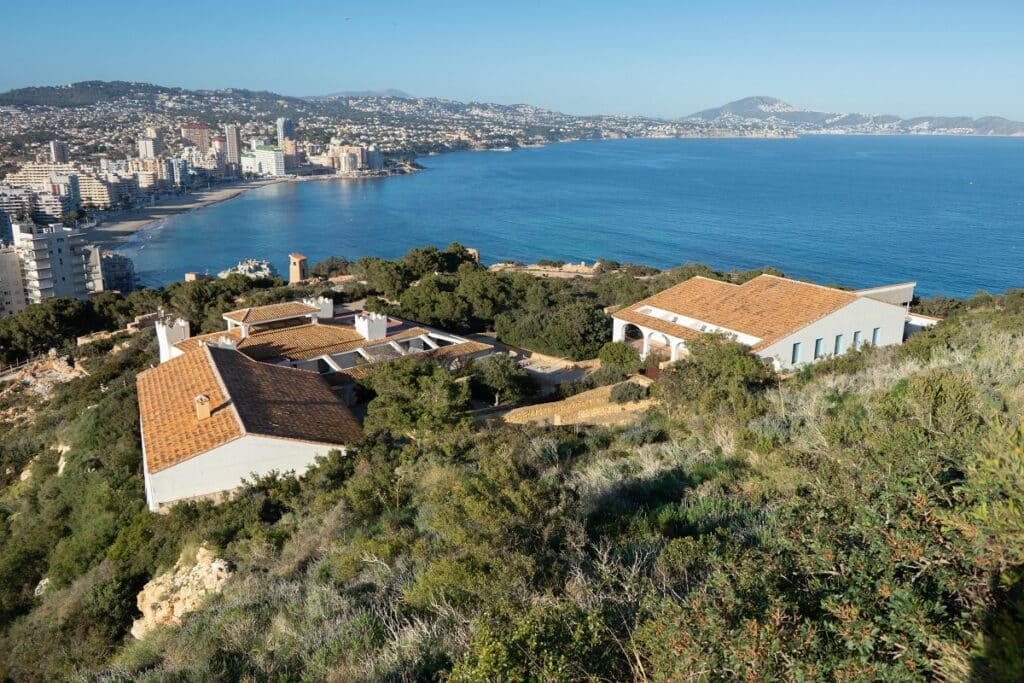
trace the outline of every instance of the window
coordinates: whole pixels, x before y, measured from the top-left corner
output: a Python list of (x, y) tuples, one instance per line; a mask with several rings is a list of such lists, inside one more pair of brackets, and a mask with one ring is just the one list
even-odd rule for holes
[(872, 332), (872, 339), (871, 344), (878, 347), (880, 340), (880, 327), (875, 327)]
[(838, 334), (835, 338), (834, 349), (834, 355), (840, 355), (843, 351), (843, 344), (844, 338), (842, 334)]
[(821, 358), (824, 354), (824, 338), (818, 338), (815, 340), (814, 351), (814, 359), (816, 360)]
[(795, 364), (799, 363), (801, 359), (802, 343), (797, 342), (792, 345), (792, 353), (791, 362)]
[(855, 350), (860, 348), (861, 344), (861, 340), (862, 334), (860, 330), (854, 332), (853, 337), (853, 347)]

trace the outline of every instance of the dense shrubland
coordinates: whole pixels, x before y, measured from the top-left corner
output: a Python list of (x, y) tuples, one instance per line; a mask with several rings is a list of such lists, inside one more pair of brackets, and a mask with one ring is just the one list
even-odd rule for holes
[[(151, 515), (143, 503), (133, 376), (156, 357), (152, 333), (139, 334), (116, 354), (99, 345), (76, 352), (91, 374), (60, 387), (48, 400), (18, 390), (0, 406), (33, 412), (0, 423), (0, 678), (124, 680), (437, 680), (798, 680), (1018, 680), (1024, 636), (1024, 458), (1024, 296), (1014, 293), (943, 306), (951, 319), (899, 348), (869, 349), (821, 364), (782, 382), (735, 344), (708, 336), (653, 386), (659, 407), (620, 428), (473, 427), (464, 413), (470, 395), (501, 404), (528, 390), (512, 366), (473, 364), (462, 379), (412, 360), (394, 363), (370, 386), (366, 436), (345, 458), (333, 453), (302, 477), (272, 476), (253, 481), (230, 503), (177, 505), (169, 515)], [(156, 630), (139, 643), (127, 636), (140, 586), (205, 541), (236, 571), (225, 591), (174, 629)], [(490, 321), (521, 308), (489, 294), (476, 301), (465, 293), (510, 290), (513, 301), (584, 302), (599, 308), (658, 285), (609, 272), (589, 282), (525, 281), (459, 264), (453, 273), (417, 275), (456, 283), (439, 299), (472, 301), (466, 319)], [(238, 282), (139, 294), (185, 314), (201, 329), (238, 302), (290, 298), (290, 290)], [(636, 359), (613, 344), (602, 351), (617, 373)], [(128, 317), (146, 306), (133, 303), (118, 315)]]

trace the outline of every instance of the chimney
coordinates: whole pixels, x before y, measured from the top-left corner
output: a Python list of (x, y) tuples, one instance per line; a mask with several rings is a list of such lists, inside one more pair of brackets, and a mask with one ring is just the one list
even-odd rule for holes
[(162, 317), (156, 321), (155, 326), (159, 346), (160, 362), (165, 362), (183, 353), (174, 346), (190, 337), (190, 327), (188, 322), (179, 318), (169, 318)]
[(386, 315), (372, 312), (366, 312), (355, 315), (355, 330), (368, 340), (376, 340), (385, 338), (387, 334), (388, 319)]
[(211, 416), (211, 412), (210, 397), (205, 394), (200, 394), (195, 397), (195, 407), (197, 420), (201, 422), (207, 419)]
[(314, 322), (318, 319), (324, 319), (328, 320), (334, 317), (334, 301), (330, 297), (320, 296), (316, 298), (308, 298), (301, 300), (306, 304), (320, 309), (316, 314)]

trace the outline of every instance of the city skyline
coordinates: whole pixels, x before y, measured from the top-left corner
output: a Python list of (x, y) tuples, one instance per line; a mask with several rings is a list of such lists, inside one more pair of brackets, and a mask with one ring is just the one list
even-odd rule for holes
[[(801, 2), (779, 7), (742, 2), (687, 8), (653, 1), (627, 7), (609, 3), (560, 3), (554, 7), (479, 7), (458, 1), (435, 7), (380, 3), (373, 6), (312, 3), (289, 7), (278, 50), (253, 51), (244, 47), (256, 33), (280, 29), (267, 23), (270, 3), (203, 5), (186, 1), (169, 13), (114, 0), (100, 13), (72, 4), (42, 2), (8, 8), (7, 17), (12, 26), (35, 26), (59, 13), (63, 19), (55, 34), (80, 46), (74, 61), (63, 51), (42, 51), (29, 30), (14, 32), (0, 49), (8, 68), (0, 76), (0, 90), (92, 80), (130, 80), (197, 89), (247, 88), (297, 96), (323, 95), (338, 91), (400, 89), (417, 96), (500, 103), (527, 103), (573, 114), (622, 113), (674, 118), (751, 95), (773, 95), (799, 108), (899, 115), (995, 115), (1024, 120), (1024, 78), (1015, 66), (1024, 60), (1024, 48), (1015, 32), (1024, 20), (1024, 7), (1007, 2), (990, 3), (987, 13), (967, 13), (951, 2), (930, 3), (926, 9), (869, 3), (841, 8)], [(177, 50), (172, 61), (137, 29), (153, 25), (166, 37), (217, 28), (217, 50)]]

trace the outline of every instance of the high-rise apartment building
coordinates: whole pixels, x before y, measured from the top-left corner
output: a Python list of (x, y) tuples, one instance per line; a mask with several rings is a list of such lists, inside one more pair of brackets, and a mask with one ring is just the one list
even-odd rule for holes
[(253, 152), (243, 153), (241, 169), (243, 173), (259, 176), (282, 176), (286, 174), (283, 152), (275, 147), (265, 145), (257, 147)]
[(21, 261), (21, 273), (26, 304), (37, 303), (49, 298), (62, 297), (85, 298), (88, 294), (88, 249), (85, 244), (83, 234), (79, 231), (57, 225), (39, 226), (29, 223), (15, 223), (13, 227), (14, 245)]
[(366, 158), (367, 168), (372, 171), (381, 171), (384, 167), (382, 153), (379, 147), (375, 144), (371, 144), (367, 150)]
[(190, 186), (191, 182), (188, 163), (184, 159), (178, 158), (171, 158), (171, 180), (174, 186), (181, 187), (186, 187)]
[(181, 137), (189, 141), (203, 153), (208, 152), (210, 145), (210, 141), (209, 128), (204, 124), (183, 124), (181, 127)]
[(224, 127), (224, 131), (226, 140), (226, 151), (225, 158), (232, 173), (238, 175), (241, 162), (241, 140), (238, 126), (233, 124), (229, 124)]
[(26, 304), (25, 300), (24, 287), (21, 270), (21, 260), (16, 248), (12, 246), (0, 246), (0, 317), (5, 317), (16, 314), (25, 308)]
[(133, 262), (130, 258), (119, 253), (105, 250), (95, 246), (89, 248), (88, 267), (88, 288), (91, 292), (112, 291), (127, 293), (134, 289), (135, 278)]
[(130, 196), (133, 190), (132, 184), (128, 179), (118, 178), (110, 174), (98, 174), (93, 170), (87, 170), (75, 164), (69, 164), (27, 162), (18, 171), (7, 175), (3, 182), (10, 186), (35, 188), (50, 183), (53, 176), (77, 177), (78, 201), (84, 206), (99, 208), (107, 208), (116, 203), (126, 196)]
[(285, 117), (277, 118), (276, 124), (277, 128), (277, 143), (279, 147), (282, 146), (285, 139), (296, 139), (296, 131), (294, 121)]
[(162, 152), (162, 146), (160, 138), (150, 137), (143, 137), (138, 140), (138, 157), (144, 159), (150, 159), (158, 157)]
[[(34, 199), (32, 189), (25, 187), (16, 187), (5, 185), (0, 185), (0, 213), (5, 214), (7, 220), (4, 222), (8, 230), (11, 223), (20, 221), (28, 218), (34, 210)], [(0, 241), (10, 242), (13, 236), (0, 234)]]
[(59, 221), (74, 210), (71, 196), (46, 191), (34, 192), (34, 209), (32, 213), (33, 220), (44, 223), (55, 222)]
[(49, 144), (49, 158), (52, 163), (67, 163), (69, 160), (69, 149), (67, 143), (60, 141), (51, 141)]

